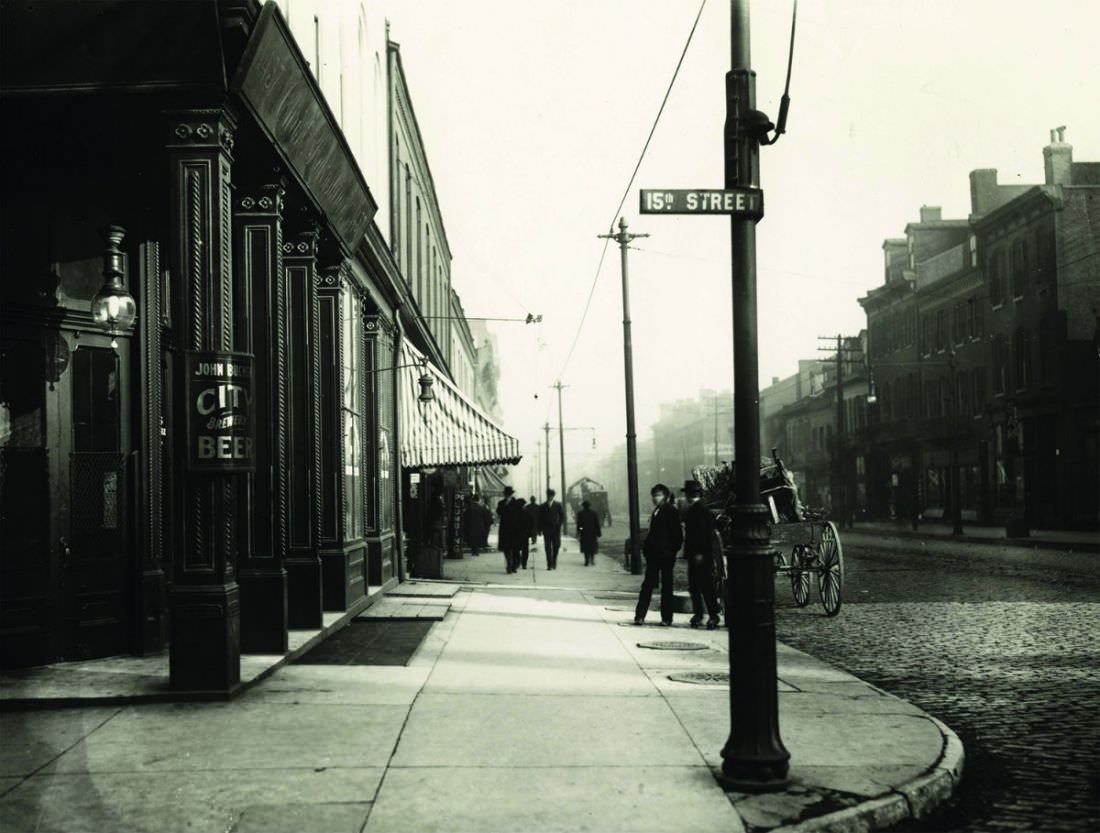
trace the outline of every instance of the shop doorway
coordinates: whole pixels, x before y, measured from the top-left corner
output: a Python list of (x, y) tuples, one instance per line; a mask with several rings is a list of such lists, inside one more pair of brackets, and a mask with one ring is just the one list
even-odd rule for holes
[(116, 351), (105, 336), (83, 334), (71, 356), (69, 371), (54, 388), (50, 423), (58, 442), (51, 444), (50, 465), (53, 470), (50, 519), (56, 551), (56, 589), (55, 650), (59, 659), (76, 660), (128, 652), (132, 613), (131, 549), (132, 461), (129, 424), (129, 342), (120, 340)]

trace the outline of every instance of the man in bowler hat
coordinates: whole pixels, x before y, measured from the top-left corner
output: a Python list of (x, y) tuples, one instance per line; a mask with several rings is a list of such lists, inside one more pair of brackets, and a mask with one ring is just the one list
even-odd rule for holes
[(547, 570), (556, 570), (558, 553), (561, 546), (561, 533), (565, 518), (563, 507), (555, 498), (557, 493), (550, 488), (547, 492), (547, 500), (540, 506), (540, 525), (546, 550)]
[(698, 480), (686, 480), (682, 491), (688, 504), (684, 517), (684, 527), (685, 531), (683, 553), (687, 562), (689, 586), (693, 609), (690, 625), (694, 628), (702, 626), (704, 601), (706, 607), (708, 631), (716, 629), (719, 623), (718, 609), (713, 577), (714, 567), (714, 537), (716, 526), (713, 515), (702, 501), (703, 489)]
[(635, 614), (634, 624), (642, 625), (648, 610), (654, 588), (659, 582), (661, 593), (661, 625), (670, 626), (673, 621), (673, 573), (676, 555), (684, 541), (679, 514), (672, 502), (670, 490), (663, 484), (657, 484), (650, 490), (654, 508), (650, 518), (648, 532), (642, 548), (646, 563), (645, 576), (641, 588)]

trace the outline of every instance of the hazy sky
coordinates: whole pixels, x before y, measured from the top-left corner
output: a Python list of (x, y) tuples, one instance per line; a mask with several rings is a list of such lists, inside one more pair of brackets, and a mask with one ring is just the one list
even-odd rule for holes
[[(1042, 182), (1042, 150), (1050, 128), (1066, 124), (1076, 160), (1100, 160), (1099, 3), (1094, 0), (919, 0), (801, 0), (787, 135), (761, 155), (767, 215), (758, 227), (761, 381), (794, 373), (799, 358), (814, 358), (818, 335), (859, 332), (866, 322), (856, 298), (882, 281), (882, 239), (901, 235), (922, 204), (943, 206), (945, 217), (965, 217), (969, 210), (969, 170), (997, 167), (1001, 182)], [(543, 325), (498, 324), (504, 423), (531, 456), (545, 420), (557, 421), (553, 385), (572, 342), (610, 223), (698, 8), (697, 0), (561, 0), (549, 4), (510, 0), (402, 0), (391, 13), (391, 35), (399, 44), (454, 256), (453, 279), (469, 316), (544, 315)], [(639, 435), (644, 439), (662, 401), (694, 396), (701, 387), (729, 388), (732, 374), (727, 218), (637, 216), (639, 187), (722, 187), (723, 82), (729, 59), (728, 3), (710, 0), (624, 211), (632, 231), (651, 233), (629, 254)], [(563, 372), (566, 425), (595, 425), (601, 454), (621, 442), (624, 432), (620, 271), (617, 246), (612, 243), (574, 356)], [(752, 9), (753, 64), (758, 76), (758, 107), (775, 117), (783, 84), (790, 19), (789, 1), (756, 0)], [(570, 481), (581, 474), (592, 442), (584, 431), (567, 434)], [(523, 464), (513, 474), (521, 490), (527, 482)]]

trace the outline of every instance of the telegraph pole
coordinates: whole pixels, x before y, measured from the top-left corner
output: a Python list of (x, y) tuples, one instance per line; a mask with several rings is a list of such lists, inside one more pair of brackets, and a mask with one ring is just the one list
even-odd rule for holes
[(550, 425), (548, 421), (544, 426), (545, 436), (545, 440), (544, 444), (545, 454), (544, 456), (545, 460), (546, 492), (548, 493), (551, 487), (550, 463), (549, 452), (549, 439)]
[(622, 216), (619, 222), (619, 233), (602, 235), (597, 237), (615, 240), (620, 245), (623, 312), (625, 390), (627, 431), (626, 435), (627, 459), (628, 502), (630, 525), (630, 573), (637, 575), (642, 573), (641, 555), (638, 476), (634, 400), (632, 342), (629, 296), (628, 245), (632, 240), (650, 236), (646, 234), (631, 234), (627, 232), (628, 224)]
[[(557, 390), (559, 422), (559, 445), (561, 488), (560, 498), (563, 508), (565, 507), (566, 490), (564, 444), (564, 432), (562, 402), (562, 389), (565, 387), (559, 379), (553, 387)], [(564, 512), (565, 518), (563, 522), (563, 532), (568, 534), (568, 512)]]
[[(768, 511), (760, 499), (760, 447), (755, 228), (756, 218), (732, 215), (731, 242), (734, 358), (734, 420), (736, 475), (736, 504), (733, 508), (732, 543), (728, 551), (727, 615), (729, 631), (731, 732), (722, 750), (722, 783), (729, 789), (757, 792), (784, 789), (788, 783), (789, 755), (779, 734), (773, 563)], [(759, 145), (770, 124), (755, 108), (755, 74), (751, 69), (749, 0), (731, 0), (731, 70), (726, 76), (726, 119), (724, 133), (725, 189), (759, 187)]]

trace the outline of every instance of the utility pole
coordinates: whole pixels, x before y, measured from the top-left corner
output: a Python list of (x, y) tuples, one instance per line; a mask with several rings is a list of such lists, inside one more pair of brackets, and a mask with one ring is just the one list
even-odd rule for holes
[(632, 342), (629, 296), (628, 253), (629, 243), (635, 239), (648, 237), (648, 234), (631, 234), (627, 232), (628, 225), (624, 217), (620, 217), (619, 233), (602, 235), (597, 237), (615, 240), (620, 246), (623, 313), (625, 394), (626, 404), (626, 428), (628, 499), (630, 526), (629, 544), (631, 573), (637, 575), (642, 573), (641, 555), (638, 476), (634, 400)]
[(718, 396), (716, 395), (714, 399), (714, 465), (716, 468), (719, 464), (718, 433)]
[[(779, 790), (788, 785), (789, 755), (779, 733), (773, 563), (768, 510), (760, 497), (760, 447), (755, 228), (756, 218), (731, 215), (731, 247), (734, 359), (734, 421), (736, 473), (736, 504), (733, 508), (732, 542), (727, 553), (729, 580), (726, 605), (729, 632), (731, 732), (722, 750), (722, 784), (729, 789), (756, 792)], [(726, 120), (724, 130), (725, 188), (759, 187), (759, 146), (768, 119), (755, 109), (755, 74), (751, 68), (749, 0), (731, 0), (731, 70), (726, 76)], [(784, 122), (786, 100), (779, 121)]]
[(549, 450), (549, 439), (550, 425), (548, 421), (544, 426), (545, 436), (545, 441), (544, 445), (545, 453), (545, 462), (546, 492), (548, 493), (551, 487), (550, 463)]
[(836, 436), (834, 454), (835, 501), (839, 523), (845, 526), (848, 516), (844, 452), (844, 439), (845, 435), (843, 387), (843, 338), (841, 334), (836, 334)]
[[(560, 461), (561, 493), (559, 498), (562, 502), (563, 509), (565, 505), (566, 491), (564, 444), (564, 432), (562, 402), (562, 389), (565, 387), (559, 379), (553, 387), (557, 390), (559, 422), (559, 449)], [(564, 512), (565, 518), (563, 522), (563, 532), (568, 534), (568, 512)]]

